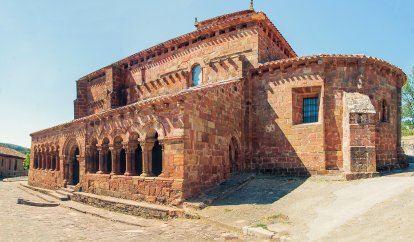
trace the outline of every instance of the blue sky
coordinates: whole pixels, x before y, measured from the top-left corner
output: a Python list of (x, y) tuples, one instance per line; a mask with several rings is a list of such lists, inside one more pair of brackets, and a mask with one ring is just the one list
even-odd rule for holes
[[(86, 74), (155, 44), (194, 30), (193, 21), (196, 16), (201, 20), (248, 8), (250, 0), (155, 0), (151, 1), (61, 0), (0, 0), (0, 142), (7, 142), (30, 147), (30, 133), (45, 128), (73, 119), (73, 101), (76, 97), (75, 81)], [(414, 22), (411, 16), (414, 9), (414, 0), (351, 0), (343, 1), (321, 0), (255, 0), (255, 9), (265, 12), (291, 44), (299, 56), (326, 53), (365, 54), (382, 58), (400, 67), (408, 73), (414, 65)]]

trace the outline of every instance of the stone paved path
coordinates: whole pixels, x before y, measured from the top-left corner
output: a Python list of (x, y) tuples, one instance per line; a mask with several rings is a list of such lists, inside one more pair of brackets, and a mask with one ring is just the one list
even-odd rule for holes
[[(17, 198), (22, 198), (36, 202), (45, 202), (39, 198), (19, 189), (19, 182), (0, 182), (0, 241), (115, 241), (206, 241), (223, 240), (226, 238), (239, 237), (238, 240), (245, 239), (239, 235), (204, 223), (198, 220), (189, 220), (181, 219), (166, 221), (138, 218), (135, 217), (134, 222), (137, 226), (128, 225), (103, 219), (87, 214), (85, 214), (62, 207), (51, 207), (47, 208), (26, 206), (16, 204)], [(117, 216), (117, 213), (111, 213), (111, 216)]]

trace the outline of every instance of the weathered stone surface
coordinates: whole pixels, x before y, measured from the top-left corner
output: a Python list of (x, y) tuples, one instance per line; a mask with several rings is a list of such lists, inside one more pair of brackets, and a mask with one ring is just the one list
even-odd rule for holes
[(24, 170), (23, 162), (25, 158), (25, 155), (12, 149), (4, 147), (0, 147), (0, 178), (6, 178), (22, 176), (27, 176), (27, 170)]
[[(308, 176), (314, 174), (328, 174), (332, 170), (348, 173), (373, 173), (386, 167), (403, 167), (407, 164), (400, 144), (401, 90), (406, 75), (398, 68), (382, 60), (362, 55), (324, 55), (297, 57), (292, 48), (264, 13), (249, 10), (230, 14), (197, 23), (197, 30), (133, 55), (83, 77), (77, 81), (77, 98), (74, 103), (75, 120), (32, 134), (32, 156), (29, 180), (30, 185), (56, 189), (68, 185), (76, 185), (76, 190), (101, 195), (162, 204), (182, 205), (184, 201), (213, 187), (238, 172), (260, 172), (273, 174)], [(305, 114), (304, 101), (309, 98), (317, 98), (317, 122), (304, 123)], [(194, 79), (199, 79), (199, 85), (193, 85)], [(202, 73), (194, 72), (199, 66)]]

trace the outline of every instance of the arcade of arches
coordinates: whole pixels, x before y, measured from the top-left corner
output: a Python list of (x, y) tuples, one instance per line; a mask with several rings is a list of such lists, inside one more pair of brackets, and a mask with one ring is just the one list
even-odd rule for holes
[[(159, 139), (156, 130), (151, 135), (144, 140), (140, 140), (137, 134), (131, 135), (128, 141), (124, 142), (122, 138), (118, 135), (111, 143), (108, 138), (104, 138), (100, 145), (95, 138), (90, 144), (86, 146), (85, 159), (86, 169), (86, 173), (89, 173), (131, 176), (151, 177), (163, 176), (163, 140)], [(67, 184), (75, 185), (80, 182), (80, 167), (79, 160), (80, 154), (79, 147), (75, 140), (68, 140), (62, 152), (64, 154), (59, 156), (60, 150), (58, 146), (51, 145), (35, 147), (33, 163), (33, 168), (37, 170), (44, 170), (56, 172), (60, 172), (60, 158), (62, 159), (63, 167), (63, 176)]]
[(162, 140), (158, 139), (158, 133), (155, 132), (152, 136), (142, 141), (139, 140), (137, 135), (132, 135), (128, 141), (124, 142), (122, 138), (117, 136), (111, 144), (108, 138), (104, 138), (100, 145), (95, 139), (87, 148), (86, 159), (86, 169), (88, 173), (119, 175), (132, 176), (163, 176), (163, 144)]

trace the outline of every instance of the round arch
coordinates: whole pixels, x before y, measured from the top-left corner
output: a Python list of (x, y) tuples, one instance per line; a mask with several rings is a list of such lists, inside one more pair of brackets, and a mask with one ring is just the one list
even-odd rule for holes
[(143, 130), (142, 128), (143, 132), (142, 139), (145, 140), (148, 138), (153, 137), (154, 137), (156, 133), (158, 134), (158, 138), (159, 140), (163, 140), (165, 137), (165, 131), (164, 127), (160, 122), (156, 121), (152, 121), (144, 125)]

